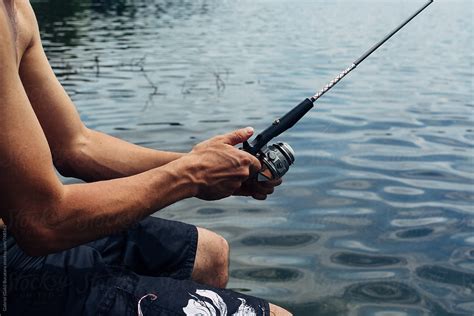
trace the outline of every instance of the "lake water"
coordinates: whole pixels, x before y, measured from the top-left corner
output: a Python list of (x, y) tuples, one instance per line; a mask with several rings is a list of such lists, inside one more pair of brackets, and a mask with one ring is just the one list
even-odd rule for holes
[[(474, 311), (474, 170), (473, 1), (439, 0), (319, 101), (316, 108), (296, 126), (278, 138), (291, 144), (296, 152), (296, 163), (274, 195), (262, 202), (237, 197), (210, 203), (194, 199), (180, 202), (160, 212), (157, 216), (184, 221), (212, 229), (226, 237), (231, 245), (230, 287), (283, 305), (298, 315), (472, 315)], [(59, 78), (71, 96), (88, 126), (148, 147), (186, 152), (195, 144), (214, 135), (250, 125), (260, 131), (288, 110), (320, 88), (405, 18), (422, 5), (424, 1), (326, 1), (280, 0), (80, 1), (45, 0), (32, 2), (37, 13), (47, 54)]]

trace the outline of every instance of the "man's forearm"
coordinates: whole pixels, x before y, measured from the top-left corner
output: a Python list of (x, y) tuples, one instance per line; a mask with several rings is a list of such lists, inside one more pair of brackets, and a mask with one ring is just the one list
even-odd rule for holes
[(72, 151), (64, 152), (58, 152), (55, 156), (55, 163), (62, 175), (75, 177), (87, 181), (98, 181), (130, 176), (134, 175), (162, 166), (183, 156), (185, 154), (180, 153), (159, 151), (139, 146), (99, 132), (91, 130), (86, 130), (83, 137), (74, 147)]
[[(196, 145), (190, 153), (159, 167), (128, 177), (82, 184), (65, 185), (60, 182), (51, 166), (51, 156), (46, 145), (46, 139), (40, 137), (27, 145), (38, 147), (38, 155), (34, 158), (28, 155), (19, 155), (14, 156), (15, 152), (4, 152), (5, 157), (11, 161), (11, 167), (2, 169), (7, 179), (19, 178), (14, 181), (3, 182), (3, 187), (7, 193), (2, 199), (2, 217), (14, 236), (19, 246), (30, 255), (41, 255), (66, 249), (85, 243), (124, 229), (148, 215), (182, 199), (193, 197), (209, 200), (221, 199), (232, 195), (253, 172), (262, 166), (257, 158), (234, 147), (250, 138), (253, 132), (248, 129), (241, 129), (224, 135), (220, 135)], [(26, 169), (24, 159), (29, 159)]]
[(192, 177), (192, 164), (180, 159), (162, 167), (158, 168), (130, 177), (84, 184), (63, 185), (47, 192), (37, 192), (32, 194), (32, 198), (24, 201), (22, 205), (16, 205), (22, 212), (16, 212), (7, 224), (14, 234), (20, 246), (31, 255), (42, 255), (66, 249), (94, 240), (121, 230), (149, 215), (175, 202), (196, 195), (196, 187)]

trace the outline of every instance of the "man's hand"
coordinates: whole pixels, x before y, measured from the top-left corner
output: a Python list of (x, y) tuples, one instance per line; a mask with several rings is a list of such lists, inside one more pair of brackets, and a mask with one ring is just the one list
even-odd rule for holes
[(266, 200), (267, 196), (274, 192), (274, 187), (278, 186), (282, 183), (282, 179), (271, 180), (264, 182), (259, 182), (254, 178), (249, 179), (242, 184), (241, 188), (234, 192), (234, 195), (241, 196), (251, 196), (255, 199), (260, 200)]
[(253, 128), (246, 128), (237, 130), (227, 134), (214, 137), (195, 146), (191, 152), (179, 160), (188, 163), (191, 167), (191, 171), (188, 175), (197, 186), (197, 193), (195, 196), (204, 200), (215, 200), (224, 198), (231, 195), (240, 188), (244, 182), (248, 180), (250, 176), (258, 172), (261, 167), (259, 160), (255, 157), (244, 151), (237, 149), (234, 146), (248, 140), (253, 134)]

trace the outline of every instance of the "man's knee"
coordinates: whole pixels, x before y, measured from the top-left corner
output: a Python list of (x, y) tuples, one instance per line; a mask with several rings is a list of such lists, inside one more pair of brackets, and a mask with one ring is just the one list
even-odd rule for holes
[(219, 275), (219, 282), (218, 286), (224, 288), (227, 284), (229, 277), (229, 262), (230, 248), (228, 243), (226, 239), (220, 235), (216, 234), (216, 241), (215, 239), (217, 254), (213, 257), (212, 264), (212, 268), (214, 269), (215, 273)]
[(198, 226), (198, 245), (194, 268), (192, 275), (192, 277), (195, 281), (220, 288), (224, 288), (228, 281), (229, 250), (229, 246), (226, 240), (221, 236), (206, 229), (200, 228)]
[(292, 314), (286, 310), (281, 307), (270, 303), (269, 305), (270, 307), (270, 315), (273, 316), (292, 316)]

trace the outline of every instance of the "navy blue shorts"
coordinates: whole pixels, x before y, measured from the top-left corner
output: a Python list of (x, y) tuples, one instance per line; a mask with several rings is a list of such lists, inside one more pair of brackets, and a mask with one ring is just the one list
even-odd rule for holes
[(2, 250), (7, 252), (7, 285), (8, 289), (6, 307), (7, 315), (95, 315), (218, 315), (269, 315), (268, 303), (260, 299), (224, 289), (215, 288), (190, 281), (197, 249), (197, 228), (191, 225), (157, 218), (149, 217), (122, 233), (111, 236), (61, 252), (41, 257), (29, 257), (16, 244), (12, 236), (8, 234)]

